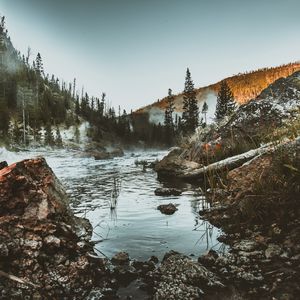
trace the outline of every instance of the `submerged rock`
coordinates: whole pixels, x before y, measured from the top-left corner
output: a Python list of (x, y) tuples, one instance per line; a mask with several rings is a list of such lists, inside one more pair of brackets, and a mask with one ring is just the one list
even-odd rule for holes
[(169, 204), (161, 205), (160, 205), (156, 208), (161, 211), (161, 213), (165, 214), (170, 215), (174, 214), (176, 210), (177, 211), (178, 210), (174, 204), (170, 203)]
[(120, 157), (124, 156), (124, 152), (121, 148), (117, 148), (109, 152), (111, 158), (112, 157)]
[(182, 191), (178, 189), (174, 188), (157, 188), (154, 193), (156, 194), (154, 195), (161, 196), (168, 196), (172, 195), (174, 196), (178, 196), (182, 194)]
[(95, 160), (102, 160), (111, 158), (110, 154), (108, 152), (104, 151), (94, 151), (89, 154), (93, 157), (94, 157)]

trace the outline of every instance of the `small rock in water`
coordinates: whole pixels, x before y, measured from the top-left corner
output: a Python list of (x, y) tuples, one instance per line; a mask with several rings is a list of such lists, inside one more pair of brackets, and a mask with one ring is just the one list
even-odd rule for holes
[(156, 256), (151, 256), (148, 261), (151, 262), (152, 262), (156, 264), (160, 261), (159, 260)]
[(154, 193), (156, 194), (154, 195), (161, 196), (169, 196), (173, 195), (174, 196), (178, 196), (182, 194), (182, 191), (178, 189), (174, 188), (157, 188)]
[(161, 213), (165, 214), (170, 215), (174, 214), (176, 210), (177, 211), (178, 210), (174, 204), (170, 203), (165, 205), (160, 205), (156, 208), (161, 211)]

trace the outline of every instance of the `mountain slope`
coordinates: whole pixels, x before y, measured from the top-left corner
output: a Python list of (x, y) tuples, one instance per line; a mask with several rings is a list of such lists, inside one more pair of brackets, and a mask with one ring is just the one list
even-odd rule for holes
[[(256, 98), (262, 91), (279, 78), (288, 76), (300, 70), (300, 62), (293, 63), (271, 68), (265, 68), (254, 71), (236, 75), (226, 78), (225, 79), (233, 92), (236, 100), (239, 104), (245, 104), (251, 99)], [(208, 116), (210, 122), (213, 117), (215, 109), (216, 100), (216, 96), (220, 86), (220, 82), (196, 89), (196, 94), (199, 107), (201, 108), (205, 100), (208, 104), (209, 109)], [(134, 112), (137, 114), (149, 114), (149, 120), (155, 123), (162, 122), (163, 120), (164, 112), (167, 102), (167, 98), (164, 98), (159, 101), (144, 107)], [(181, 114), (183, 103), (183, 94), (181, 93), (175, 96), (175, 106), (177, 114)]]

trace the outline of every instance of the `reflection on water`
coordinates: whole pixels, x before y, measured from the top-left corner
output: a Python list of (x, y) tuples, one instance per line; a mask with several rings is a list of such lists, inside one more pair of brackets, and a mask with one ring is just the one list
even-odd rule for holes
[[(198, 189), (189, 184), (185, 184), (178, 182), (158, 182), (156, 174), (152, 169), (143, 170), (141, 166), (135, 164), (136, 159), (154, 161), (164, 156), (167, 152), (141, 152), (134, 154), (128, 153), (124, 157), (101, 161), (96, 161), (92, 158), (83, 158), (78, 156), (76, 152), (56, 151), (46, 152), (26, 152), (25, 156), (30, 157), (40, 154), (46, 157), (48, 163), (52, 168), (57, 176), (64, 183), (71, 200), (71, 206), (76, 215), (88, 218), (92, 224), (94, 231), (93, 239), (97, 242), (96, 247), (99, 252), (109, 257), (120, 251), (127, 251), (132, 258), (146, 259), (153, 255), (162, 258), (166, 251), (175, 250), (190, 255), (199, 255), (212, 248), (216, 249), (220, 246), (216, 239), (219, 233), (218, 229), (200, 219), (198, 212), (201, 208), (208, 205), (204, 197), (200, 194)], [(179, 188), (184, 191), (182, 195), (165, 197), (154, 195), (154, 189), (162, 186)], [(118, 178), (122, 184), (115, 209), (111, 209), (111, 198), (114, 187), (114, 178)], [(161, 204), (171, 203), (178, 205), (178, 210), (172, 215), (163, 215), (156, 207)], [(18, 153), (18, 158), (24, 158), (24, 153)]]

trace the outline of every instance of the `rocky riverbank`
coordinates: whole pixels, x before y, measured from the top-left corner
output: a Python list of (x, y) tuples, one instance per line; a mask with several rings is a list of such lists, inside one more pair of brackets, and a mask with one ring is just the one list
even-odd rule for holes
[[(217, 239), (229, 246), (229, 252), (221, 256), (213, 250), (198, 259), (199, 263), (215, 276), (223, 285), (221, 297), (214, 288), (212, 299), (298, 299), (300, 291), (300, 202), (300, 122), (300, 73), (297, 72), (285, 79), (280, 79), (263, 91), (260, 96), (239, 108), (234, 115), (217, 126), (212, 126), (197, 133), (191, 141), (180, 148), (174, 150), (155, 166), (159, 177), (165, 178), (198, 181), (212, 207), (200, 212), (203, 218), (223, 230), (224, 234)], [(211, 294), (205, 293), (202, 298), (209, 298)], [(173, 299), (186, 299), (177, 296)], [(194, 295), (192, 299), (199, 297)]]
[(299, 279), (300, 275), (300, 181), (300, 141), (296, 140), (287, 144), (273, 153), (265, 154), (238, 168), (229, 172), (227, 176), (228, 181), (225, 189), (217, 191), (213, 196), (213, 207), (209, 210), (200, 213), (213, 224), (222, 228), (226, 234), (218, 239), (230, 245), (230, 252), (222, 258), (212, 255), (200, 258), (200, 262), (208, 266), (229, 284), (234, 283), (235, 288), (246, 292), (247, 298), (272, 299), (297, 299), (300, 291)]

